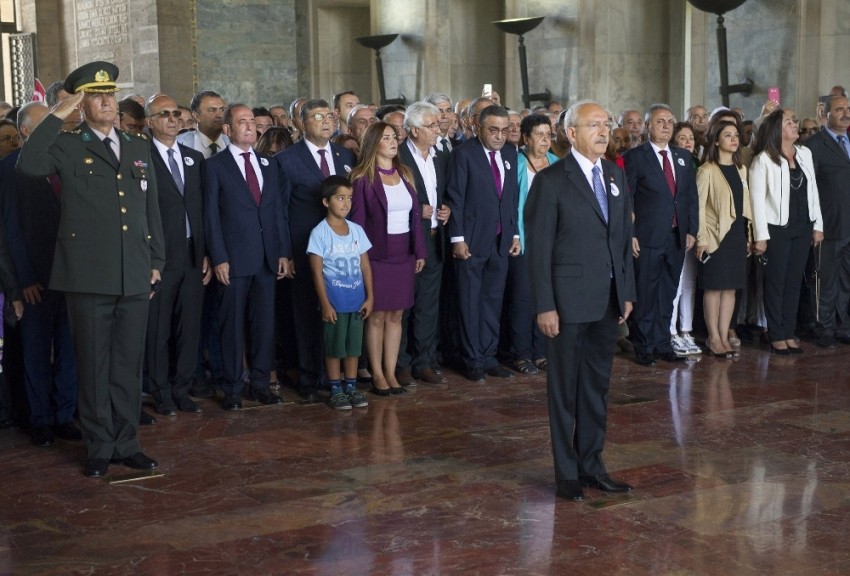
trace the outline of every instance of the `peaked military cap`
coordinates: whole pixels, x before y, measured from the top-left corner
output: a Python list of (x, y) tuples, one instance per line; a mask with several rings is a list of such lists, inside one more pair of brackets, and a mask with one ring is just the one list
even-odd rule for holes
[(67, 92), (71, 94), (80, 92), (95, 93), (113, 93), (119, 90), (115, 82), (119, 74), (119, 70), (117, 66), (111, 63), (102, 61), (96, 61), (81, 66), (69, 74), (65, 80), (63, 88)]

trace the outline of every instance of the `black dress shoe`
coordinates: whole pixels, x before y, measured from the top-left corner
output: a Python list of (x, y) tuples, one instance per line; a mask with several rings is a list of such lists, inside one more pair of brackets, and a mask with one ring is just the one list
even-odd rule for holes
[(580, 476), (579, 481), (581, 486), (595, 488), (606, 492), (615, 493), (622, 493), (632, 491), (632, 486), (631, 485), (613, 480), (607, 473), (597, 476)]
[(845, 345), (850, 345), (850, 336), (838, 336), (835, 338), (838, 343)]
[(790, 356), (792, 353), (790, 349), (791, 348), (780, 348), (774, 347), (771, 343), (771, 353), (774, 354), (784, 356)]
[(798, 347), (793, 347), (789, 346), (788, 349), (791, 355), (800, 355), (804, 354), (804, 350), (802, 348)]
[(200, 406), (196, 403), (187, 395), (176, 400), (177, 409), (183, 412), (192, 413), (200, 413), (202, 410)]
[(253, 389), (253, 399), (258, 402), (264, 405), (273, 405), (282, 403), (283, 401), (281, 397), (273, 393), (267, 388), (263, 388), (261, 389)]
[(213, 398), (215, 395), (215, 389), (204, 379), (195, 379), (192, 383), (189, 393), (193, 397), (206, 399), (207, 398)]
[(86, 460), (84, 468), (84, 476), (92, 478), (100, 478), (106, 475), (109, 467), (110, 461), (106, 459), (96, 458), (91, 458)]
[(833, 349), (837, 347), (837, 340), (834, 336), (828, 335), (821, 335), (817, 341), (817, 345), (822, 348)]
[(514, 378), (513, 373), (508, 370), (501, 365), (497, 365), (486, 370), (486, 375), (499, 378)]
[(61, 439), (69, 441), (82, 441), (82, 434), (80, 430), (73, 421), (68, 421), (54, 426), (54, 432), (55, 436)]
[(298, 388), (298, 392), (299, 396), (308, 401), (312, 402), (316, 400), (318, 396), (318, 392), (316, 386), (312, 384), (299, 384)]
[(639, 365), (646, 366), (655, 366), (655, 356), (651, 353), (636, 353), (636, 361)]
[(155, 409), (157, 413), (163, 416), (175, 416), (177, 412), (176, 406), (171, 403), (166, 403), (156, 403)]
[(242, 401), (240, 397), (236, 396), (226, 396), (222, 399), (221, 404), (222, 408), (226, 411), (237, 411), (242, 409)]
[(414, 374), (415, 378), (426, 383), (433, 384), (441, 384), (446, 382), (446, 379), (431, 368), (426, 368), (419, 372)]
[(686, 357), (677, 355), (674, 351), (670, 351), (663, 353), (656, 357), (667, 362), (686, 362)]
[(143, 410), (141, 410), (140, 415), (140, 425), (151, 425), (156, 423), (156, 419), (152, 416)]
[(563, 499), (574, 501), (580, 501), (584, 499), (584, 494), (580, 482), (576, 480), (558, 480), (556, 484), (556, 496)]
[(471, 368), (466, 371), (466, 378), (471, 381), (476, 382), (483, 382), (486, 380), (486, 376), (485, 371), (481, 368)]
[(121, 464), (132, 469), (147, 470), (157, 469), (158, 465), (157, 461), (147, 456), (141, 452), (136, 452), (130, 456), (123, 458), (118, 458), (112, 459), (112, 463)]
[(41, 447), (49, 447), (54, 445), (55, 441), (54, 434), (52, 428), (48, 426), (39, 426), (33, 428), (31, 432), (31, 443), (36, 446)]

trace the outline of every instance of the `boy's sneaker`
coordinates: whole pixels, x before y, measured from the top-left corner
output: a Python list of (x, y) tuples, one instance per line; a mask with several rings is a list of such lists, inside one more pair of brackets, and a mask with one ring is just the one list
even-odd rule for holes
[(677, 335), (673, 335), (671, 338), (671, 345), (674, 352), (678, 355), (683, 356), (689, 354), (688, 347), (683, 338)]
[(351, 406), (359, 408), (368, 406), (368, 402), (364, 395), (360, 391), (355, 389), (347, 396)]
[(333, 395), (330, 399), (330, 403), (331, 407), (337, 410), (351, 410), (352, 406), (350, 402), (348, 397), (341, 391)]
[(689, 334), (684, 334), (680, 338), (688, 349), (687, 355), (695, 355), (702, 354), (702, 350), (693, 337)]

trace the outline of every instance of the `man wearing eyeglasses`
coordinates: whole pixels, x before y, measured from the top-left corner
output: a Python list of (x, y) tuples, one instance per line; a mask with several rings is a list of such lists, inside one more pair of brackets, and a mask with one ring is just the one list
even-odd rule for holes
[(177, 139), (178, 142), (202, 153), (206, 159), (224, 149), (229, 145), (229, 139), (223, 132), (223, 119), (227, 107), (220, 95), (213, 91), (206, 90), (200, 92), (194, 96), (190, 104), (192, 114), (197, 122), (197, 128), (193, 131), (180, 134)]
[[(162, 274), (162, 283), (156, 298), (152, 299), (149, 313), (145, 362), (150, 390), (158, 413), (165, 416), (175, 416), (178, 410), (189, 413), (201, 412), (200, 407), (190, 398), (189, 393), (197, 363), (205, 285), (209, 282), (212, 273), (209, 261), (205, 255), (201, 169), (204, 159), (202, 154), (176, 142), (182, 112), (172, 98), (161, 94), (146, 105), (146, 121), (151, 133), (151, 155), (158, 185), (159, 204), (165, 244), (166, 264)], [(169, 369), (169, 357), (173, 349), (173, 370)]]
[(462, 343), (466, 378), (481, 383), (486, 377), (509, 378), (512, 374), (499, 364), (496, 358), (503, 298), (508, 272), (508, 257), (518, 255), (520, 251), (517, 223), (518, 189), (516, 148), (506, 144), (510, 132), (508, 111), (500, 106), (492, 105), (480, 109), (474, 102), (471, 106), (476, 122), (478, 136), (454, 149), (450, 160), (446, 195), (451, 214), (448, 223), (457, 278)]
[(326, 100), (317, 99), (305, 101), (300, 108), (299, 119), (303, 127), (303, 138), (295, 144), (277, 154), (276, 158), (289, 180), (291, 187), (291, 193), (288, 207), (295, 273), (292, 289), (293, 307), (298, 354), (299, 372), (298, 392), (304, 399), (315, 399), (323, 371), (324, 359), (322, 348), (322, 322), (306, 252), (311, 230), (327, 215), (326, 209), (323, 205), (320, 191), (323, 180), (331, 175), (347, 176), (355, 164), (355, 158), (349, 150), (330, 142), (333, 133), (334, 117)]
[(635, 261), (637, 296), (634, 312), (634, 343), (637, 363), (646, 366), (654, 365), (657, 358), (671, 363), (685, 360), (672, 350), (669, 329), (673, 306), (686, 251), (693, 248), (698, 227), (698, 201), (695, 176), (689, 153), (685, 149), (670, 145), (675, 119), (669, 106), (665, 104), (653, 104), (645, 116), (648, 141), (624, 153), (625, 169), (633, 202), (634, 218), (633, 254)]

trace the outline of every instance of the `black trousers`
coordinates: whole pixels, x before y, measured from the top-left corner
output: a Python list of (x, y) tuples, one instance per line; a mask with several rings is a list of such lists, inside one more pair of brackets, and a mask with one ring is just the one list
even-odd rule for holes
[(197, 354), (201, 337), (201, 321), (205, 288), (202, 279), (202, 270), (193, 261), (191, 246), (186, 252), (186, 261), (180, 265), (163, 271), (160, 290), (151, 300), (148, 321), (145, 367), (150, 391), (156, 402), (168, 404), (188, 394), (197, 366)]
[(795, 337), (800, 292), (812, 237), (812, 225), (805, 229), (789, 230), (779, 226), (767, 225), (770, 237), (765, 254), (767, 261), (764, 267), (764, 303), (769, 337), (771, 341), (789, 340)]
[(572, 323), (560, 322), (558, 335), (548, 340), (547, 386), (551, 437), (556, 480), (575, 480), (581, 475), (596, 476), (606, 472), (601, 455), (604, 445), (607, 426), (607, 400), (615, 345), (618, 332), (619, 308), (616, 298), (616, 289), (611, 285), (609, 304), (602, 319), (588, 323)]
[(669, 328), (672, 314), (673, 305), (683, 265), (685, 250), (680, 241), (678, 229), (672, 228), (665, 246), (655, 248), (640, 246), (640, 256), (634, 262), (637, 297), (633, 313), (635, 331), (633, 338), (636, 352), (662, 354), (672, 351)]
[(68, 292), (66, 298), (78, 370), (78, 409), (87, 458), (100, 458), (105, 459), (129, 457), (140, 449), (137, 434), (141, 404), (142, 369), (149, 302), (149, 294), (121, 296)]
[(850, 337), (850, 286), (850, 238), (824, 240), (821, 245), (820, 252), (820, 296), (818, 302), (818, 327), (821, 335), (837, 335)]
[(412, 308), (405, 310), (402, 321), (403, 330), (398, 363), (401, 368), (412, 367), (414, 373), (436, 365), (436, 351), (438, 330), (440, 318), (440, 292), (443, 268), (443, 262), (439, 255), (440, 235), (428, 233), (425, 243), (427, 254), (424, 268), (414, 277), (414, 304)]

